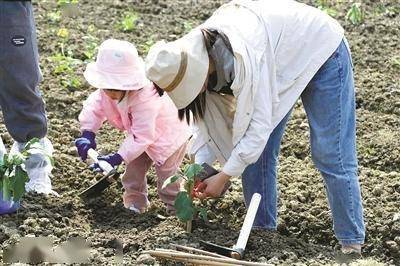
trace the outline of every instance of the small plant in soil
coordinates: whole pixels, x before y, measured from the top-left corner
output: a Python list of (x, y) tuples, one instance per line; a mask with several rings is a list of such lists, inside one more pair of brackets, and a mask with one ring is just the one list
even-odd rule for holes
[(126, 13), (122, 20), (118, 25), (118, 29), (123, 31), (124, 32), (129, 32), (134, 30), (136, 26), (137, 21), (139, 18), (139, 16), (134, 12), (128, 12), (130, 13)]
[(155, 42), (153, 37), (151, 37), (145, 42), (143, 43), (145, 44), (139, 44), (139, 47), (143, 54), (147, 54), (151, 47)]
[(60, 22), (61, 20), (61, 11), (58, 10), (58, 11), (48, 13), (47, 18), (48, 18), (50, 22), (55, 23)]
[(396, 68), (400, 69), (400, 56), (396, 57), (393, 57), (390, 62), (391, 62), (391, 65)]
[(195, 203), (194, 190), (197, 185), (196, 177), (203, 171), (203, 167), (198, 164), (189, 164), (185, 166), (184, 171), (168, 178), (164, 183), (162, 188), (164, 188), (170, 184), (174, 183), (181, 178), (184, 180), (184, 185), (182, 190), (178, 193), (174, 203), (174, 206), (176, 210), (176, 215), (181, 222), (186, 223), (186, 230), (191, 233), (191, 224), (193, 219), (198, 215), (204, 220), (208, 219), (207, 218), (207, 212), (204, 207), (198, 206), (198, 202)]
[(353, 25), (357, 25), (363, 22), (364, 18), (364, 14), (362, 9), (361, 7), (361, 3), (353, 3), (350, 9), (347, 13), (346, 17)]
[(90, 25), (87, 30), (88, 34), (82, 38), (85, 40), (85, 48), (83, 52), (84, 56), (89, 60), (93, 60), (97, 52), (98, 48), (98, 38), (93, 35), (96, 29), (94, 25)]
[(54, 67), (52, 72), (56, 75), (60, 75), (61, 77), (60, 83), (66, 88), (72, 89), (76, 89), (80, 87), (81, 85), (81, 81), (79, 77), (75, 75), (75, 68), (81, 64), (81, 60), (72, 58), (71, 56), (66, 56), (60, 53), (56, 54), (56, 55), (49, 58), (50, 62), (54, 64)]
[(317, 3), (317, 8), (323, 11), (328, 14), (328, 15), (332, 17), (336, 17), (338, 13), (334, 8), (330, 7), (327, 0), (318, 0)]
[(188, 21), (186, 21), (183, 23), (184, 33), (184, 34), (189, 33), (193, 28), (193, 23)]
[(79, 1), (77, 0), (58, 0), (57, 3), (58, 6), (62, 6), (70, 4), (78, 4)]
[(81, 64), (81, 60), (73, 58), (73, 52), (69, 49), (66, 50), (68, 40), (70, 35), (68, 29), (64, 28), (60, 28), (57, 32), (57, 36), (59, 37), (58, 45), (60, 48), (60, 52), (53, 56), (49, 58), (50, 62), (54, 64), (53, 74), (62, 76), (60, 82), (63, 87), (70, 89), (75, 89), (79, 88), (82, 84), (80, 79), (75, 73), (75, 68)]
[[(29, 180), (29, 178), (25, 168), (25, 163), (31, 154), (38, 152), (45, 154), (45, 152), (39, 143), (39, 139), (35, 138), (26, 143), (26, 144), (22, 151), (14, 154), (4, 154), (4, 158), (0, 158), (0, 191), (2, 192), (3, 200), (8, 201), (12, 200), (16, 202), (21, 199), (25, 192), (25, 185)], [(45, 155), (49, 157), (52, 163), (52, 159), (49, 155)]]

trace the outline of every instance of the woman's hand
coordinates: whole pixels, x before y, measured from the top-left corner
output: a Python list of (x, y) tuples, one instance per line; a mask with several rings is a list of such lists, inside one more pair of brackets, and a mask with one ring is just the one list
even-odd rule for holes
[(230, 178), (231, 176), (228, 175), (223, 172), (221, 172), (217, 174), (211, 177), (210, 177), (203, 181), (204, 185), (203, 190), (197, 193), (196, 197), (200, 199), (204, 199), (208, 197), (215, 198), (220, 196), (224, 188), (225, 184)]

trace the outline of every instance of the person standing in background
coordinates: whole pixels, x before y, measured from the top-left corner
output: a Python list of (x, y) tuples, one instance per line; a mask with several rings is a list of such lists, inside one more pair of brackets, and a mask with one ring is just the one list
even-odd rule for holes
[[(47, 120), (45, 112), (45, 105), (38, 87), (39, 83), (42, 79), (40, 68), (35, 25), (32, 5), (31, 1), (0, 1), (0, 104), (3, 115), (6, 128), (14, 140), (14, 142), (11, 152), (16, 151), (21, 151), (29, 140), (37, 137), (43, 149), (47, 155), (51, 155), (53, 150), (51, 142), (46, 138), (47, 130)], [(52, 167), (48, 158), (44, 153), (35, 153), (30, 156), (26, 162), (26, 169), (30, 179), (26, 186), (26, 191), (33, 191), (46, 194), (55, 193), (52, 189), (50, 177)]]

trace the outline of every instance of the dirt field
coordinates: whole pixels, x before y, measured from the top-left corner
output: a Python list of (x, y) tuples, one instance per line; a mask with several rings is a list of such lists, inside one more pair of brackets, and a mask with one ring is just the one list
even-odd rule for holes
[[(46, 102), (49, 121), (49, 137), (53, 142), (55, 150), (54, 189), (63, 196), (56, 198), (30, 194), (24, 198), (23, 205), (18, 214), (0, 217), (0, 244), (3, 249), (23, 236), (52, 236), (58, 244), (74, 236), (80, 236), (89, 240), (93, 249), (91, 260), (92, 265), (113, 264), (117, 239), (123, 243), (123, 259), (126, 264), (142, 264), (137, 260), (142, 250), (158, 247), (168, 247), (169, 242), (197, 246), (200, 240), (206, 240), (228, 246), (235, 244), (245, 211), (241, 191), (240, 180), (235, 180), (233, 190), (221, 201), (210, 201), (210, 223), (199, 223), (190, 236), (181, 228), (176, 218), (170, 217), (163, 219), (157, 218), (156, 214), (165, 214), (154, 187), (153, 172), (149, 177), (152, 208), (147, 214), (135, 215), (123, 208), (121, 197), (121, 186), (113, 186), (100, 198), (92, 202), (85, 203), (76, 195), (95, 177), (76, 156), (73, 141), (79, 134), (77, 118), (83, 101), (92, 90), (83, 80), (82, 73), (90, 46), (111, 37), (135, 42), (143, 56), (153, 42), (163, 38), (169, 40), (175, 39), (210, 16), (223, 1), (219, 0), (208, 1), (170, 0), (114, 1), (110, 0), (98, 1), (80, 0), (77, 16), (57, 18), (57, 1), (33, 1), (35, 5), (41, 63), (44, 79), (41, 88)], [(399, 0), (376, 1), (364, 0), (362, 5), (366, 14), (364, 22), (359, 25), (353, 25), (344, 17), (352, 4), (347, 1), (337, 4), (327, 4), (337, 11), (336, 17), (346, 29), (354, 60), (357, 95), (359, 174), (364, 202), (367, 235), (364, 256), (371, 264), (380, 262), (385, 264), (400, 265), (400, 24), (400, 4)], [(304, 111), (299, 102), (288, 125), (282, 145), (279, 172), (279, 227), (277, 233), (257, 231), (250, 236), (246, 260), (290, 265), (297, 264), (317, 265), (334, 263), (337, 242), (334, 236), (322, 178), (313, 166), (310, 155), (308, 126)], [(105, 125), (98, 136), (99, 146), (102, 153), (116, 151), (123, 135)], [(81, 61), (56, 74), (60, 61), (51, 57), (61, 52), (62, 45), (64, 52)], [(124, 32), (118, 25), (128, 11), (136, 11), (138, 16), (136, 26), (130, 32)], [(13, 142), (1, 123), (1, 132), (6, 145), (10, 146)], [(69, 31), (68, 36), (59, 31), (62, 27)], [(62, 80), (73, 82), (69, 84), (62, 84)]]

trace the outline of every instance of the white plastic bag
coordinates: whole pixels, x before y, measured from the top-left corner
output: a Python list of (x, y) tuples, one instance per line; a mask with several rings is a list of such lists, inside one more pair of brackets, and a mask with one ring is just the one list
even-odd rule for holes
[(6, 148), (2, 140), (1, 135), (0, 138), (0, 161), (1, 159), (2, 161), (4, 156), (7, 152)]
[[(29, 177), (29, 181), (25, 187), (26, 191), (36, 191), (37, 193), (50, 194), (54, 195), (59, 196), (58, 193), (52, 190), (51, 179), (51, 172), (53, 168), (51, 164), (50, 160), (48, 156), (52, 156), (53, 152), (53, 147), (49, 139), (45, 138), (41, 138), (39, 142), (44, 151), (37, 150), (32, 153), (25, 163), (25, 168), (27, 172)], [(26, 143), (22, 143), (14, 142), (14, 143), (11, 149), (10, 154), (22, 151)]]

